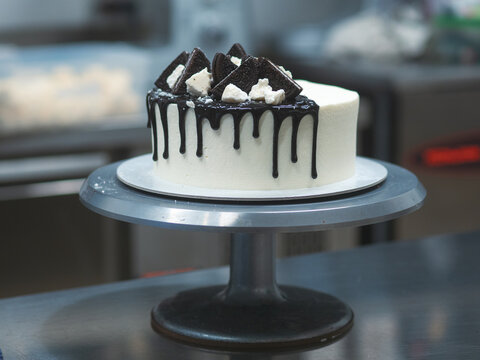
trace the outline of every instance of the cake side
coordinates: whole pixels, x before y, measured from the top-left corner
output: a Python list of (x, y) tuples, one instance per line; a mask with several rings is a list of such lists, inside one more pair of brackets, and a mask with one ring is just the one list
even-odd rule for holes
[(357, 92), (334, 86), (319, 84), (302, 80), (296, 80), (304, 89), (302, 94), (315, 101), (319, 106), (319, 122), (317, 142), (317, 164), (319, 180), (314, 186), (317, 186), (347, 179), (355, 174), (356, 143), (357, 135), (357, 122), (359, 106), (359, 96)]
[[(184, 136), (178, 109), (180, 105), (174, 102), (168, 105), (164, 111), (165, 123), (162, 123), (162, 115), (158, 104), (154, 105), (154, 125), (151, 132), (156, 132), (156, 151), (159, 155), (155, 163), (155, 173), (163, 179), (175, 183), (208, 188), (251, 190), (285, 189), (314, 187), (346, 179), (354, 174), (356, 127), (358, 108), (358, 93), (335, 87), (302, 81), (297, 81), (304, 89), (302, 94), (320, 104), (317, 124), (313, 117), (313, 113), (303, 116), (297, 121), (288, 116), (281, 122), (278, 130), (277, 159), (278, 177), (271, 176), (274, 159), (275, 128), (274, 109), (264, 111), (258, 119), (258, 129), (255, 129), (255, 121), (252, 112), (245, 111), (240, 120), (235, 122), (233, 114), (223, 115), (219, 120), (219, 126), (214, 130), (205, 118), (198, 123), (194, 108), (181, 109), (180, 114), (184, 109)], [(296, 162), (292, 162), (292, 132), (298, 127), (296, 139)], [(202, 143), (201, 156), (198, 156), (198, 130), (201, 125)], [(165, 144), (166, 139), (168, 143), (168, 156), (164, 159)], [(312, 177), (312, 164), (315, 164), (316, 176)], [(237, 150), (231, 145), (238, 141), (240, 145)], [(254, 130), (258, 130), (258, 137), (254, 137)], [(234, 139), (237, 132), (239, 139)], [(179, 150), (184, 146), (183, 153)], [(165, 124), (167, 132), (163, 131)]]

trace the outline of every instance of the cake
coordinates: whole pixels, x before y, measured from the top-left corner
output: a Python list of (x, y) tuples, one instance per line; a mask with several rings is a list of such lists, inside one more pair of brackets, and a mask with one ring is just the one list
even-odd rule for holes
[(356, 141), (356, 128), (359, 98), (357, 93), (337, 87), (293, 79), (289, 71), (265, 58), (249, 56), (239, 44), (235, 44), (226, 54), (217, 53), (211, 63), (199, 48), (195, 48), (191, 53), (183, 52), (166, 68), (155, 82), (155, 86), (147, 95), (148, 124), (152, 132), (153, 163), (155, 176), (171, 183), (205, 188), (243, 190), (272, 190), (310, 188), (341, 181), (352, 177), (355, 173)]

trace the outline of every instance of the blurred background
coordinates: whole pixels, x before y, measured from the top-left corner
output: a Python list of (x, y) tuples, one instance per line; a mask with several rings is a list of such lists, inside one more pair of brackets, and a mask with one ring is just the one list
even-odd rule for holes
[(316, 233), (283, 234), (278, 243), (278, 256), (290, 256), (311, 252), (336, 250), (389, 241), (403, 241), (435, 234), (459, 232), (480, 228), (480, 0), (298, 0), (294, 1), (278, 0), (0, 0), (0, 297), (5, 297), (222, 265), (229, 262), (229, 235), (173, 231), (127, 224), (108, 219), (87, 210), (79, 203), (78, 192), (84, 178), (97, 167), (150, 151), (150, 134), (146, 126), (144, 95), (167, 64), (181, 51), (201, 47), (210, 58), (218, 51), (226, 52), (234, 42), (241, 42), (250, 54), (267, 56), (293, 72), (294, 77), (341, 86), (358, 91), (361, 97), (358, 131), (358, 154), (393, 162), (414, 171), (428, 190), (425, 207), (416, 213), (386, 224)]

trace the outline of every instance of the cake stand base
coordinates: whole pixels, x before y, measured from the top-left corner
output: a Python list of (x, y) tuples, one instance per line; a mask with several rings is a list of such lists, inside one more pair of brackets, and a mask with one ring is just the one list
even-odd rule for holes
[(182, 292), (171, 298), (165, 300), (154, 308), (151, 315), (152, 327), (158, 332), (172, 338), (186, 342), (204, 346), (226, 348), (253, 349), (304, 346), (322, 346), (334, 341), (346, 334), (353, 324), (353, 312), (348, 306), (333, 296), (312, 290), (290, 286), (277, 286), (275, 273), (276, 257), (275, 244), (276, 234), (260, 233), (234, 233), (231, 242), (230, 280), (228, 286), (218, 286), (199, 288)]
[(347, 333), (353, 325), (353, 313), (348, 306), (333, 296), (304, 288), (280, 286), (281, 299), (260, 301), (255, 304), (230, 303), (225, 296), (225, 287), (217, 286), (184, 291), (162, 302), (152, 310), (151, 321), (154, 330), (168, 337), (185, 342), (210, 347), (249, 349), (272, 348), (303, 346), (322, 346), (337, 340)]

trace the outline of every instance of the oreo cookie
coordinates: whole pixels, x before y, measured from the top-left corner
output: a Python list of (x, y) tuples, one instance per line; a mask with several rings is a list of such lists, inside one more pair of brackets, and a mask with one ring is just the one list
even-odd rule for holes
[(230, 49), (227, 53), (227, 55), (233, 56), (241, 59), (242, 58), (247, 55), (247, 54), (243, 47), (239, 43), (235, 43)]
[(160, 89), (164, 91), (169, 91), (171, 90), (169, 86), (166, 81), (167, 79), (177, 67), (179, 65), (185, 65), (187, 62), (189, 57), (189, 53), (185, 51), (181, 53), (180, 53), (161, 74), (155, 82), (154, 82), (156, 86)]
[(211, 91), (212, 95), (217, 99), (221, 99), (223, 92), (225, 88), (228, 84), (233, 84), (248, 94), (250, 91), (252, 86), (258, 82), (259, 68), (259, 62), (257, 58), (249, 56), (251, 57), (244, 57), (240, 66), (230, 73), (214, 87)]
[(285, 90), (285, 99), (293, 99), (301, 93), (302, 87), (299, 85), (286, 74), (276, 65), (268, 59), (264, 58), (259, 58), (259, 75), (258, 73), (259, 79), (265, 78), (269, 78), (269, 84), (274, 91), (281, 89)]
[(233, 71), (238, 67), (231, 61), (231, 57), (222, 53), (216, 53), (213, 59), (212, 64), (212, 74), (213, 82), (212, 86), (214, 86), (220, 82), (226, 77)]
[(172, 90), (172, 93), (178, 95), (187, 93), (186, 86), (186, 81), (193, 75), (201, 71), (206, 67), (210, 73), (211, 67), (210, 62), (203, 52), (203, 51), (198, 48), (195, 48), (190, 55), (185, 65), (185, 68)]

